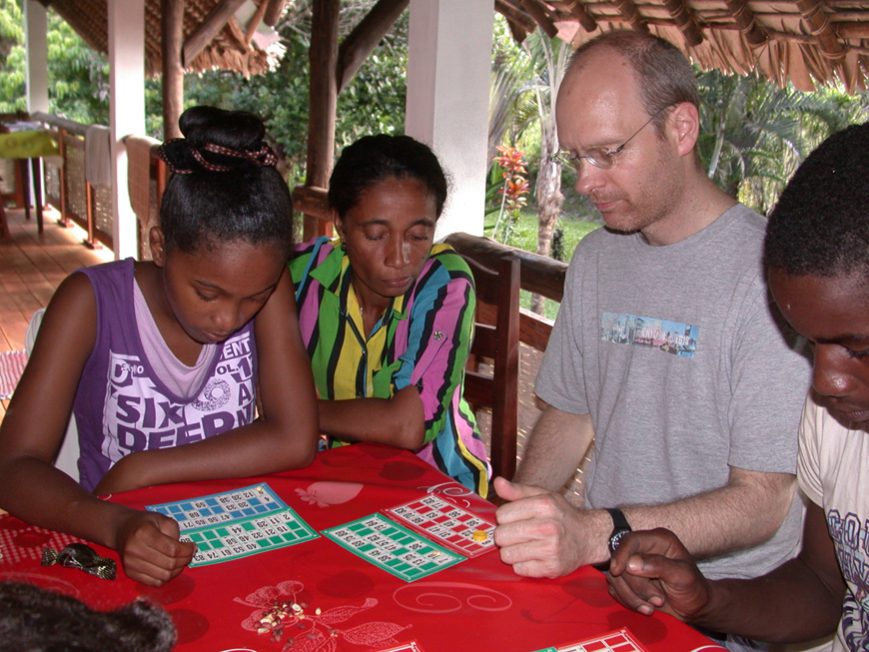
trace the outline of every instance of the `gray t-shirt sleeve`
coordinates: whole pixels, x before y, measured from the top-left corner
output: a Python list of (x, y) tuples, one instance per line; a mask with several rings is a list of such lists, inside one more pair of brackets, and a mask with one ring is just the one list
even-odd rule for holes
[(729, 466), (758, 471), (796, 473), (797, 435), (801, 410), (801, 400), (807, 390), (811, 363), (804, 357), (793, 353), (797, 345), (797, 336), (784, 321), (773, 303), (762, 278), (758, 277), (746, 298), (743, 314), (731, 343), (731, 397), (727, 414), (730, 437)]
[(574, 414), (584, 414), (589, 412), (585, 389), (581, 344), (577, 337), (578, 330), (575, 325), (581, 324), (581, 300), (578, 286), (581, 282), (580, 248), (578, 247), (573, 256), (566, 275), (563, 297), (536, 380), (535, 391), (539, 397), (557, 409)]

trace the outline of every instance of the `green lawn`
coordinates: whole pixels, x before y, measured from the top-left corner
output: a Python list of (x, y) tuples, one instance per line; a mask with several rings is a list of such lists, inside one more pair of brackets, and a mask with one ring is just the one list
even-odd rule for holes
[[(563, 232), (563, 252), (562, 259), (565, 263), (569, 262), (575, 248), (581, 239), (590, 232), (601, 225), (592, 221), (562, 216), (556, 228), (561, 228)], [(537, 237), (538, 221), (536, 212), (523, 211), (512, 235), (510, 242), (505, 243), (527, 251), (535, 252), (537, 247)], [(484, 232), (487, 236), (491, 236), (499, 213), (495, 211), (486, 215), (484, 226)], [(545, 316), (554, 319), (560, 304), (546, 299), (545, 306)], [(521, 294), (521, 305), (527, 309), (530, 305), (530, 293), (523, 290)]]

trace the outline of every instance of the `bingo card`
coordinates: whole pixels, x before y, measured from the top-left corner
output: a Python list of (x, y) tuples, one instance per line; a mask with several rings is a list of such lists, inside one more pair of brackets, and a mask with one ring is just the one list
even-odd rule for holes
[(428, 494), (423, 497), (395, 507), (384, 510), (387, 515), (405, 524), (412, 529), (468, 557), (475, 557), (495, 549), (493, 537), (495, 525), (456, 505), (435, 494)]
[(420, 535), (386, 518), (380, 514), (373, 514), (342, 525), (322, 530), (322, 534), (354, 554), (407, 582), (411, 582), (464, 561), (464, 557), (427, 540)]
[(179, 523), (183, 540), (196, 542), (197, 551), (189, 566), (193, 567), (223, 562), (304, 542), (318, 537), (317, 533), (264, 482), (234, 490), (178, 501), (147, 506), (149, 510), (171, 517)]
[(556, 648), (550, 647), (537, 652), (646, 652), (645, 649), (634, 640), (626, 629), (621, 629), (596, 638)]

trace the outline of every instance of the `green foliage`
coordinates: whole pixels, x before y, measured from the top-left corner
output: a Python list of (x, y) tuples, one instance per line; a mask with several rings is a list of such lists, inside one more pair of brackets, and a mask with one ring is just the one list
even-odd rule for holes
[[(800, 161), (830, 133), (869, 118), (869, 94), (850, 96), (834, 85), (809, 94), (777, 88), (755, 75), (742, 77), (713, 72), (698, 73), (703, 103), (699, 152), (704, 166), (719, 185), (759, 211), (767, 212)], [(291, 166), (291, 184), (304, 179), (308, 121), (308, 58), (312, 0), (294, 0), (278, 28), (286, 53), (275, 70), (249, 79), (220, 70), (185, 78), (186, 105), (205, 104), (252, 111), (264, 117), (270, 135)], [(490, 122), (490, 155), (494, 157), (496, 145), (513, 144), (527, 155), (529, 182), (534, 186), (541, 157), (546, 155), (546, 130), (539, 107), (550, 80), (555, 48), (547, 50), (540, 34), (530, 35), (522, 46), (514, 41), (506, 21), (498, 14), (495, 21)], [(336, 150), (367, 133), (403, 131), (405, 105), (408, 15), (406, 11), (339, 96), (337, 111)], [(48, 11), (49, 110), (82, 123), (108, 123), (108, 67), (104, 56), (90, 50), (66, 23)], [(0, 112), (25, 110), (25, 65), (22, 0), (0, 0)], [(162, 138), (161, 84), (159, 78), (145, 82), (147, 133)], [(344, 39), (374, 4), (376, 0), (342, 0), (339, 34)], [(565, 232), (565, 257), (571, 252), (570, 216), (590, 216), (590, 207), (577, 193), (566, 191), (561, 222)], [(487, 195), (494, 210), (500, 205), (501, 176), (493, 169)], [(529, 250), (536, 250), (536, 224), (532, 223), (526, 245)], [(564, 169), (562, 182), (567, 187), (575, 182), (573, 169)], [(515, 242), (522, 241), (522, 218), (516, 228)]]
[(724, 190), (761, 213), (768, 212), (799, 163), (830, 134), (856, 122), (866, 121), (867, 95), (850, 96), (832, 85), (812, 93), (799, 92), (791, 86), (779, 88), (755, 74), (746, 76), (726, 75), (716, 70), (698, 74), (701, 97), (701, 132), (698, 147), (702, 161), (710, 177)]
[(53, 13), (49, 11), (47, 35), (49, 86), (49, 111), (86, 124), (108, 124), (109, 67), (105, 56), (90, 49), (66, 22)]
[[(569, 262), (577, 245), (584, 236), (601, 226), (598, 222), (570, 217), (563, 217), (559, 222), (556, 232), (560, 232), (562, 262)], [(538, 223), (537, 213), (527, 209), (522, 211), (512, 233), (511, 246), (527, 251), (537, 251)], [(499, 212), (495, 210), (485, 215), (484, 234), (491, 237)], [(544, 309), (543, 314), (548, 318), (552, 319), (556, 316), (559, 303), (546, 299), (544, 303)], [(522, 306), (528, 308), (531, 304), (530, 293), (523, 290), (520, 294), (520, 302)]]
[[(265, 120), (269, 134), (291, 167), (291, 184), (300, 183), (304, 178), (307, 147), (309, 71), (308, 51), (310, 43), (310, 0), (296, 3), (278, 27), (282, 43), (288, 49), (276, 70), (246, 80), (240, 75), (224, 71), (209, 72), (198, 76), (188, 75), (185, 89), (186, 105), (209, 104), (226, 108), (254, 111)], [(336, 128), (336, 149), (340, 149), (366, 133), (399, 133), (403, 132), (406, 84), (405, 79), (407, 55), (407, 13), (406, 11), (338, 97)], [(342, 4), (340, 37), (345, 37), (374, 2), (366, 0)]]
[(13, 112), (26, 110), (25, 85), (25, 53), (23, 47), (24, 38), (23, 27), (23, 17), (18, 0), (0, 0), (0, 112)]
[[(570, 259), (576, 246), (583, 237), (592, 231), (600, 227), (599, 223), (589, 220), (574, 218), (564, 218), (559, 221), (559, 228), (563, 231), (562, 238), (562, 250), (566, 263)], [(537, 216), (535, 212), (527, 209), (520, 212), (510, 245), (527, 251), (535, 251), (537, 238)], [(490, 236), (498, 216), (498, 211), (493, 211), (485, 216), (484, 233)]]
[[(108, 65), (104, 56), (91, 50), (71, 28), (68, 24), (52, 12), (48, 12), (46, 36), (49, 84), (49, 111), (83, 123), (108, 123)], [(15, 0), (0, 0), (0, 59), (2, 63), (0, 70), (0, 112), (26, 111), (25, 76), (26, 59), (24, 48), (23, 17), (19, 3)]]
[(24, 49), (20, 46), (13, 46), (4, 63), (3, 68), (0, 72), (0, 112), (9, 113), (26, 110), (25, 83), (25, 56)]
[(24, 40), (23, 25), (23, 19), (20, 6), (18, 0), (0, 0), (0, 61), (5, 62), (5, 58), (9, 53), (12, 46), (22, 44)]

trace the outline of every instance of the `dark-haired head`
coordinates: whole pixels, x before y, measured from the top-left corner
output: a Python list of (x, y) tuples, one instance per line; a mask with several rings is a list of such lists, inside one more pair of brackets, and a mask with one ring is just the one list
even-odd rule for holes
[(619, 30), (599, 35), (578, 48), (571, 57), (568, 71), (582, 66), (587, 55), (602, 48), (607, 48), (620, 55), (630, 64), (636, 78), (642, 103), (649, 117), (656, 116), (653, 122), (660, 135), (666, 118), (665, 108), (684, 102), (688, 102), (699, 108), (700, 103), (696, 77), (690, 63), (678, 48), (666, 40), (648, 33), (625, 30)]
[(765, 261), (767, 266), (795, 276), (809, 275), (826, 277), (859, 275), (869, 281), (869, 160), (869, 123), (848, 128), (831, 136), (802, 163), (785, 189), (769, 218), (765, 243)]
[(28, 584), (3, 582), (0, 589), (0, 648), (11, 650), (38, 650), (46, 652), (103, 652), (107, 650), (137, 650), (143, 652), (167, 652), (172, 649), (176, 639), (175, 627), (170, 617), (163, 609), (146, 601), (138, 600), (116, 610), (107, 612), (94, 611), (74, 598)]
[(160, 221), (168, 252), (175, 248), (188, 253), (203, 247), (209, 248), (216, 243), (242, 240), (255, 245), (264, 244), (276, 245), (280, 251), (288, 252), (291, 245), (292, 229), (292, 205), (287, 185), (275, 168), (275, 155), (263, 141), (264, 125), (258, 117), (248, 112), (223, 110), (199, 105), (184, 111), (179, 122), (184, 138), (167, 141), (160, 150), (173, 172), (163, 197), (160, 213)]
[(363, 137), (344, 149), (334, 168), (329, 182), (328, 199), (330, 207), (342, 218), (357, 202), (362, 192), (380, 181), (391, 178), (417, 180), (427, 188), (435, 199), (436, 213), (440, 217), (447, 195), (447, 180), (437, 158), (429, 147), (406, 135), (393, 136), (382, 134)]

